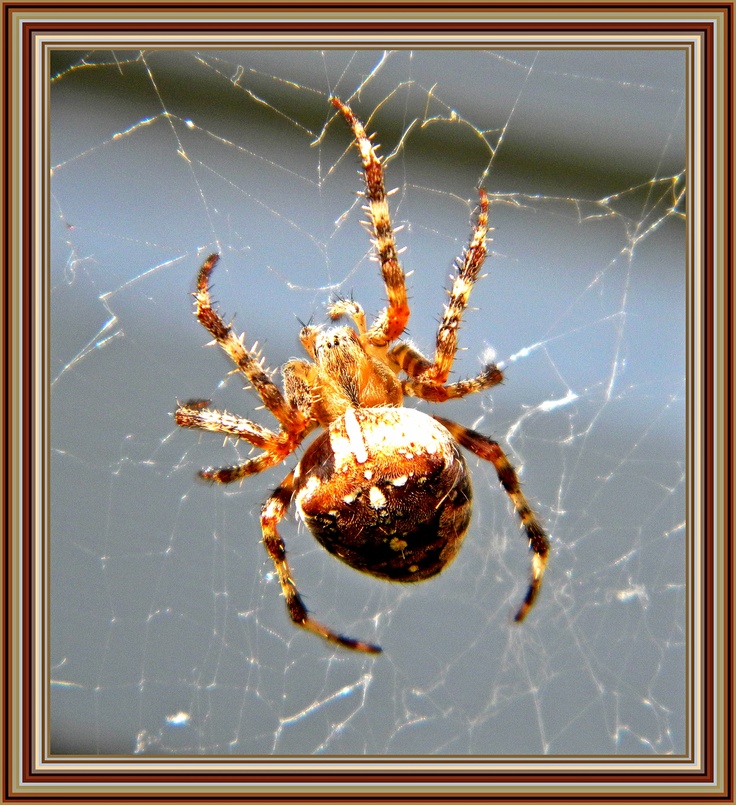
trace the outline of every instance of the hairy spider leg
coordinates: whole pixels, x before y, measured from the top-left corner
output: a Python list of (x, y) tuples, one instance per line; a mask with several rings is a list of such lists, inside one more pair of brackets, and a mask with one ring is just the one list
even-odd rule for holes
[(175, 413), (175, 421), (179, 426), (201, 429), (224, 434), (247, 441), (253, 445), (269, 452), (278, 448), (279, 437), (276, 433), (249, 420), (224, 412), (206, 408), (208, 401), (193, 400), (180, 405)]
[(336, 97), (331, 97), (332, 103), (342, 114), (353, 132), (362, 162), (366, 187), (367, 208), (374, 237), (373, 242), (377, 253), (388, 298), (388, 307), (381, 312), (367, 333), (369, 343), (375, 346), (383, 346), (397, 339), (405, 330), (410, 314), (403, 270), (399, 264), (384, 183), (382, 164), (362, 124), (349, 107)]
[(488, 215), (488, 202), (486, 193), (481, 188), (479, 215), (469, 244), (458, 264), (451, 291), (449, 304), (445, 306), (442, 320), (438, 329), (434, 362), (430, 361), (409, 344), (401, 343), (389, 349), (388, 360), (408, 375), (403, 384), (405, 394), (438, 403), (461, 397), (484, 390), (502, 382), (503, 374), (495, 364), (487, 364), (477, 377), (445, 385), (457, 351), (457, 334), (470, 294), (486, 255), (486, 242)]
[(243, 341), (244, 336), (236, 337), (230, 326), (226, 325), (212, 305), (209, 292), (209, 279), (213, 269), (219, 259), (219, 255), (211, 254), (201, 266), (198, 276), (196, 293), (194, 295), (197, 320), (213, 335), (215, 340), (230, 357), (258, 393), (267, 409), (277, 418), (283, 428), (295, 431), (303, 430), (306, 424), (303, 415), (286, 401), (278, 388), (271, 380), (261, 366), (257, 355), (245, 348)]
[(449, 294), (450, 298), (449, 303), (444, 307), (443, 316), (437, 332), (434, 363), (423, 371), (419, 379), (442, 385), (446, 382), (457, 352), (457, 336), (463, 314), (467, 307), (470, 294), (486, 256), (486, 240), (488, 229), (488, 199), (484, 189), (480, 189), (479, 213), (469, 245), (457, 262), (457, 271)]
[(219, 468), (206, 468), (199, 472), (200, 477), (224, 484), (239, 481), (248, 476), (259, 473), (280, 463), (293, 452), (306, 435), (309, 429), (295, 434), (289, 431), (283, 431), (278, 434), (251, 421), (228, 413), (206, 408), (206, 401), (191, 401), (179, 406), (175, 414), (175, 421), (179, 426), (226, 434), (246, 441), (265, 452), (240, 464)]
[(497, 473), (498, 479), (511, 500), (528, 537), (530, 550), (533, 552), (529, 587), (523, 602), (514, 618), (517, 623), (523, 621), (536, 600), (541, 587), (550, 549), (549, 540), (522, 492), (517, 474), (500, 445), (491, 439), (477, 432), (452, 421), (439, 417), (433, 417), (445, 426), (458, 442), (477, 456), (492, 463)]
[(267, 408), (279, 421), (282, 430), (277, 434), (250, 421), (222, 412), (206, 408), (206, 401), (192, 401), (178, 407), (174, 419), (180, 426), (224, 433), (247, 441), (265, 451), (261, 454), (241, 464), (220, 468), (207, 468), (199, 473), (202, 478), (222, 483), (230, 483), (277, 465), (292, 453), (315, 425), (290, 402), (285, 399), (278, 388), (262, 369), (257, 355), (245, 348), (242, 336), (238, 339), (212, 306), (209, 291), (209, 278), (219, 258), (218, 254), (211, 254), (202, 265), (198, 273), (195, 307), (198, 320), (213, 336), (215, 340), (229, 356), (258, 393)]
[(332, 643), (351, 649), (367, 653), (379, 653), (383, 650), (378, 646), (340, 635), (312, 618), (309, 614), (296, 588), (286, 556), (285, 545), (276, 527), (288, 510), (294, 490), (294, 474), (292, 470), (281, 484), (264, 503), (261, 513), (261, 525), (265, 547), (275, 566), (291, 620), (299, 626), (322, 637)]
[(494, 364), (488, 364), (476, 377), (445, 385), (423, 379), (424, 368), (430, 365), (429, 361), (409, 344), (401, 343), (390, 349), (388, 355), (389, 360), (409, 376), (402, 383), (403, 390), (406, 395), (417, 397), (435, 403), (439, 403), (458, 398), (487, 389), (499, 384), (503, 381), (503, 372)]

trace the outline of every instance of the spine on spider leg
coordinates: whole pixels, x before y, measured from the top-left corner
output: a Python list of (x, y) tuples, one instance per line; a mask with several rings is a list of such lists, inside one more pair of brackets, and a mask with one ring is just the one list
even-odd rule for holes
[(374, 242), (389, 300), (389, 306), (382, 313), (371, 329), (371, 342), (377, 346), (382, 346), (399, 337), (406, 327), (410, 313), (406, 292), (404, 275), (398, 260), (383, 177), (382, 164), (362, 124), (349, 107), (336, 97), (332, 97), (332, 103), (341, 112), (354, 134), (363, 166), (370, 219), (374, 235)]

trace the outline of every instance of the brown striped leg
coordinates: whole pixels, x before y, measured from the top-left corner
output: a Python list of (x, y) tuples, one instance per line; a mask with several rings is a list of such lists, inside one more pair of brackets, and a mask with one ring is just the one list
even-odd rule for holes
[(530, 583), (524, 601), (515, 616), (517, 623), (524, 619), (533, 605), (540, 591), (550, 549), (548, 538), (521, 490), (517, 474), (499, 444), (484, 435), (441, 417), (434, 418), (445, 426), (459, 443), (479, 457), (492, 462), (496, 470), (499, 480), (512, 502), (526, 532), (530, 548), (533, 552)]
[(294, 473), (291, 472), (263, 505), (261, 513), (261, 522), (264, 544), (269, 555), (273, 561), (286, 602), (287, 608), (292, 621), (303, 628), (314, 633), (335, 644), (351, 649), (368, 653), (381, 653), (381, 647), (340, 635), (313, 619), (309, 614), (296, 588), (286, 556), (285, 545), (277, 530), (277, 526), (287, 512), (294, 490)]
[(215, 340), (230, 357), (260, 396), (267, 409), (274, 415), (285, 429), (295, 432), (305, 430), (306, 423), (301, 413), (286, 401), (278, 388), (263, 370), (258, 357), (255, 353), (245, 348), (242, 335), (239, 339), (235, 336), (230, 326), (224, 324), (222, 319), (212, 306), (209, 291), (209, 278), (219, 258), (218, 254), (212, 254), (206, 260), (199, 270), (195, 300), (196, 314), (199, 321), (213, 336)]
[(251, 475), (257, 474), (280, 463), (284, 459), (275, 454), (264, 452), (255, 457), (240, 464), (216, 468), (209, 467), (199, 471), (199, 476), (205, 480), (225, 484), (241, 481)]
[(432, 365), (430, 361), (416, 349), (406, 342), (402, 342), (392, 347), (388, 352), (388, 360), (397, 368), (403, 371), (411, 378), (418, 378)]
[(486, 192), (480, 189), (480, 210), (470, 243), (459, 263), (450, 294), (449, 304), (445, 307), (442, 320), (438, 329), (434, 362), (430, 361), (408, 344), (398, 344), (389, 351), (388, 359), (409, 376), (403, 383), (404, 393), (433, 402), (444, 402), (484, 390), (502, 382), (503, 374), (495, 364), (488, 364), (477, 377), (445, 385), (457, 351), (457, 333), (473, 286), (485, 259), (488, 216), (488, 202)]
[(445, 306), (441, 323), (438, 329), (434, 362), (422, 373), (421, 380), (442, 385), (446, 383), (457, 351), (457, 333), (473, 287), (486, 256), (486, 239), (488, 228), (488, 200), (485, 190), (480, 189), (480, 207), (478, 217), (469, 246), (458, 262), (456, 275), (453, 281), (449, 304)]
[(447, 385), (425, 380), (426, 372), (431, 365), (430, 361), (408, 344), (400, 343), (389, 350), (388, 357), (392, 364), (406, 373), (409, 377), (401, 383), (405, 394), (434, 402), (442, 402), (458, 398), (490, 388), (503, 382), (503, 372), (494, 364), (488, 364), (478, 376)]
[(444, 386), (410, 378), (402, 382), (403, 390), (406, 395), (413, 396), (432, 402), (438, 403), (462, 397), (485, 390), (499, 384), (503, 381), (503, 375), (500, 369), (494, 364), (488, 364), (480, 374), (475, 377)]
[(405, 278), (398, 259), (384, 184), (382, 164), (362, 124), (349, 107), (334, 96), (331, 102), (342, 114), (353, 131), (362, 162), (366, 185), (367, 209), (374, 235), (374, 241), (388, 297), (388, 306), (378, 317), (368, 332), (368, 341), (375, 346), (384, 346), (399, 337), (406, 327), (410, 314), (406, 291)]

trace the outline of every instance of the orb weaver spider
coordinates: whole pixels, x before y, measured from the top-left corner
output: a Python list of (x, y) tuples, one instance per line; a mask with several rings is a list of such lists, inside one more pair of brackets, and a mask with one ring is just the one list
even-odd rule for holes
[(199, 270), (195, 300), (196, 317), (229, 356), (280, 425), (277, 432), (238, 416), (208, 408), (208, 401), (194, 400), (179, 406), (174, 417), (179, 426), (222, 433), (246, 441), (262, 452), (235, 466), (203, 469), (199, 476), (225, 485), (283, 463), (316, 428), (323, 429), (262, 507), (260, 518), (265, 548), (273, 561), (292, 622), (335, 644), (363, 652), (379, 653), (381, 647), (339, 634), (311, 617), (297, 590), (278, 528), (292, 502), (315, 538), (342, 562), (373, 576), (391, 581), (416, 582), (438, 574), (456, 557), (471, 519), (472, 493), (469, 474), (460, 446), (492, 464), (520, 519), (532, 553), (530, 583), (514, 620), (523, 621), (539, 594), (550, 550), (548, 538), (521, 490), (517, 475), (498, 442), (453, 421), (401, 406), (405, 395), (439, 404), (490, 388), (502, 382), (502, 371), (490, 363), (474, 378), (447, 383), (457, 349), (457, 332), (473, 286), (486, 256), (489, 199), (481, 188), (479, 210), (468, 247), (458, 260), (449, 299), (438, 328), (434, 357), (429, 360), (408, 343), (400, 340), (410, 315), (404, 274), (398, 258), (385, 190), (382, 163), (363, 126), (349, 106), (333, 96), (331, 101), (352, 130), (364, 172), (369, 223), (388, 298), (387, 306), (368, 327), (363, 309), (357, 302), (339, 299), (329, 307), (330, 319), (350, 318), (354, 326), (303, 326), (299, 338), (310, 360), (291, 360), (282, 367), (283, 392), (264, 371), (256, 351), (248, 349), (212, 306), (208, 284), (219, 255), (211, 254)]

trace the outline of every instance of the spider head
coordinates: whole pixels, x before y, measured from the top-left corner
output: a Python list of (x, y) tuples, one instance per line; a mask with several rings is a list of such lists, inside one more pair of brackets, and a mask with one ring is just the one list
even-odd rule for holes
[(330, 328), (308, 325), (303, 327), (300, 333), (300, 341), (310, 356), (318, 366), (330, 372), (330, 366), (338, 366), (346, 361), (352, 363), (358, 361), (367, 356), (358, 336), (352, 328), (345, 326)]
[(359, 336), (351, 327), (345, 326), (330, 328), (308, 326), (301, 329), (300, 340), (316, 366), (316, 377), (312, 388), (315, 405), (313, 414), (317, 420), (324, 424), (342, 415), (350, 407), (370, 407), (382, 405), (401, 405), (403, 397), (402, 387), (395, 374), (386, 363), (370, 355), (366, 350)]

